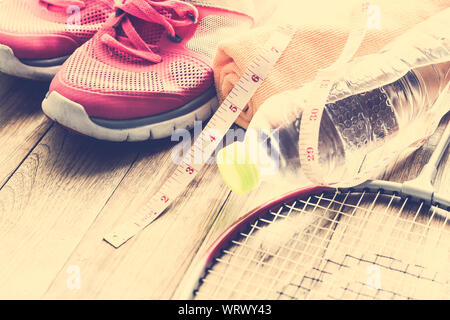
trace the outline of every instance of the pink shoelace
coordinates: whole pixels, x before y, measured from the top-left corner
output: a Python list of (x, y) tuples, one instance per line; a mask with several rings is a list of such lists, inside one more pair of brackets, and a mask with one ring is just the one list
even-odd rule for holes
[[(114, 26), (121, 26), (125, 36), (119, 36), (116, 34), (105, 33), (101, 35), (100, 40), (109, 47), (116, 49), (131, 55), (154, 63), (158, 63), (162, 61), (162, 57), (156, 53), (157, 46), (146, 43), (137, 32), (130, 19), (129, 16), (136, 17), (145, 21), (162, 25), (168, 33), (170, 39), (175, 42), (179, 42), (183, 40), (176, 34), (175, 28), (192, 25), (197, 22), (199, 13), (196, 7), (191, 4), (178, 0), (129, 0), (116, 6), (116, 20)], [(178, 19), (170, 18), (160, 12), (174, 12)]]

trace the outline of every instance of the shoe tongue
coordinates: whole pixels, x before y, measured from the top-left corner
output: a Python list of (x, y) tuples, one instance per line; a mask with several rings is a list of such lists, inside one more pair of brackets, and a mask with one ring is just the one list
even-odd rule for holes
[(130, 17), (130, 19), (137, 32), (144, 41), (149, 44), (158, 44), (165, 30), (164, 27), (158, 24), (145, 21), (135, 17)]

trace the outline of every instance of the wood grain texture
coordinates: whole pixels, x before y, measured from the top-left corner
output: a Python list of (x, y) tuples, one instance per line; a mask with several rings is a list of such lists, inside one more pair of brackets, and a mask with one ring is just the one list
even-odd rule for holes
[(12, 177), (0, 191), (0, 298), (40, 298), (49, 286), (72, 252), (129, 169), (137, 154), (132, 145), (107, 144), (71, 134), (55, 125), (21, 165)]
[[(117, 250), (102, 241), (102, 237), (111, 230), (113, 226), (126, 219), (127, 213), (131, 213), (145, 203), (149, 198), (174, 171), (175, 167), (171, 159), (171, 149), (164, 145), (155, 143), (153, 150), (144, 152), (128, 174), (63, 268), (46, 294), (45, 298), (70, 299), (74, 298), (103, 299), (166, 299), (170, 298), (203, 241), (205, 235), (212, 225), (218, 212), (229, 192), (223, 183), (215, 166), (207, 166), (179, 199), (161, 217), (139, 234)], [(66, 270), (75, 264), (81, 272), (81, 288), (77, 290), (68, 290), (66, 284), (68, 276)]]
[(0, 186), (4, 184), (22, 161), (43, 136), (52, 124), (41, 112), (41, 103), (48, 88), (48, 83), (38, 83), (10, 77), (0, 73), (0, 179)]

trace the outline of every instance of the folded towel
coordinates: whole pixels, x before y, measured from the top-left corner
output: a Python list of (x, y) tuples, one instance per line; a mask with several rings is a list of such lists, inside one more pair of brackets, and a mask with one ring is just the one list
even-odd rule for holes
[[(313, 79), (319, 69), (324, 69), (336, 61), (343, 49), (351, 30), (351, 13), (355, 2), (349, 1), (321, 0), (299, 0), (293, 1), (289, 0), (280, 8), (270, 26), (258, 27), (234, 38), (227, 40), (220, 44), (214, 63), (215, 79), (219, 99), (223, 100), (229, 93), (253, 60), (257, 56), (274, 29), (273, 25), (278, 23), (295, 21), (296, 32), (291, 43), (275, 67), (241, 114), (236, 123), (242, 127), (247, 128), (254, 114), (266, 99), (278, 93), (296, 88)], [(450, 0), (419, 0), (415, 1), (407, 0), (377, 0), (368, 11), (370, 19), (369, 30), (356, 56), (361, 56), (377, 52), (390, 42), (413, 26), (427, 19), (433, 15), (450, 6)]]

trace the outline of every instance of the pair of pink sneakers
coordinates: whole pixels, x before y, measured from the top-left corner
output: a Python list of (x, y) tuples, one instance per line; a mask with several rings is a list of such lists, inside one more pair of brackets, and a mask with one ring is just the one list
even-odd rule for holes
[(46, 115), (62, 125), (80, 133), (99, 139), (114, 141), (137, 141), (169, 137), (175, 128), (190, 128), (196, 120), (206, 120), (218, 105), (213, 78), (212, 62), (219, 41), (252, 26), (251, 0), (119, 0), (1, 0), (0, 4), (0, 71), (27, 78), (44, 80), (53, 78), (48, 95), (43, 103), (43, 110)]

